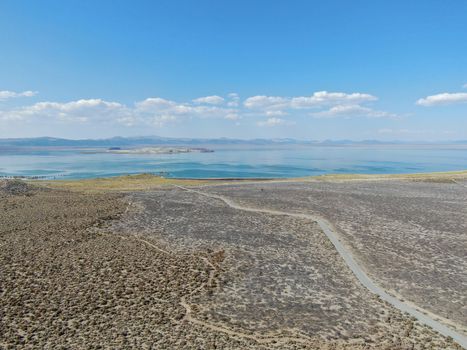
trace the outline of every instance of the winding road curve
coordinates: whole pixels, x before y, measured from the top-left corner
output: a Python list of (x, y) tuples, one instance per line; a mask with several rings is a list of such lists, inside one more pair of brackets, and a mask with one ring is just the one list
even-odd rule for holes
[(181, 186), (173, 185), (180, 189), (207, 197), (220, 200), (227, 204), (230, 208), (251, 212), (263, 213), (273, 215), (278, 215), (287, 216), (310, 220), (318, 223), (325, 234), (332, 243), (340, 255), (362, 285), (385, 301), (392, 305), (401, 311), (407, 313), (416, 318), (419, 322), (428, 326), (445, 336), (451, 338), (465, 349), (467, 349), (467, 337), (450, 328), (394, 297), (390, 295), (382, 288), (372, 281), (356, 262), (352, 256), (338, 239), (338, 235), (332, 230), (331, 225), (327, 220), (316, 216), (306, 214), (294, 213), (243, 206), (223, 196), (208, 193)]

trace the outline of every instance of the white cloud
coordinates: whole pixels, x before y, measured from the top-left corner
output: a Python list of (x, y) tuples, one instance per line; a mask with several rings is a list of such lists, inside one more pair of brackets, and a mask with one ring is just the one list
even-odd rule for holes
[[(290, 97), (257, 95), (241, 100), (237, 93), (230, 93), (225, 98), (217, 95), (207, 96), (184, 102), (179, 102), (158, 97), (150, 97), (130, 105), (99, 99), (84, 99), (66, 102), (39, 102), (29, 106), (17, 107), (12, 107), (8, 110), (0, 109), (0, 121), (31, 120), (86, 123), (121, 124), (129, 127), (154, 126), (158, 127), (171, 123), (197, 119), (221, 119), (237, 122), (241, 119), (259, 126), (273, 126), (294, 124), (293, 117), (307, 114), (320, 118), (339, 117), (349, 118), (354, 117), (391, 118), (397, 116), (388, 112), (375, 110), (362, 104), (376, 100), (375, 96), (362, 93), (351, 93), (318, 91), (307, 97)], [(287, 119), (281, 118), (288, 115)], [(306, 108), (310, 110), (305, 113)]]
[(308, 108), (320, 106), (325, 106), (337, 104), (345, 104), (343, 103), (355, 104), (377, 100), (375, 96), (369, 94), (361, 93), (350, 93), (350, 94), (339, 92), (335, 92), (319, 91), (308, 97), (295, 97), (291, 99), (290, 104), (292, 108)]
[(225, 101), (224, 98), (216, 95), (212, 95), (212, 96), (201, 97), (193, 100), (194, 103), (199, 104), (206, 104), (219, 105), (221, 104)]
[(269, 117), (278, 116), (284, 116), (288, 114), (288, 113), (281, 110), (269, 110), (265, 112), (265, 115)]
[(224, 119), (231, 120), (238, 120), (242, 118), (236, 113), (228, 113), (230, 114), (225, 115)]
[(7, 122), (14, 121), (18, 121), (23, 119), (22, 116), (19, 115), (10, 111), (4, 111), (0, 110), (0, 121)]
[(117, 119), (117, 122), (126, 126), (131, 127), (141, 125), (158, 127), (162, 127), (170, 123), (176, 122), (179, 120), (176, 116), (168, 114), (160, 114), (148, 116), (143, 116), (132, 113), (133, 114), (126, 115)]
[(13, 98), (24, 97), (31, 97), (36, 95), (38, 93), (35, 91), (29, 91), (17, 92), (5, 90), (1, 91), (0, 92), (0, 100), (4, 100)]
[(331, 107), (330, 109), (323, 111), (310, 114), (314, 117), (321, 118), (348, 117), (356, 117), (379, 118), (396, 118), (397, 115), (388, 112), (375, 110), (370, 108), (357, 105), (339, 105)]
[(99, 99), (83, 99), (65, 103), (53, 102), (41, 102), (28, 106), (2, 112), (2, 120), (12, 119), (21, 120), (33, 118), (50, 119), (55, 119), (63, 121), (70, 121), (85, 122), (91, 119), (95, 120), (98, 119), (102, 120), (105, 119), (112, 120), (127, 113), (127, 108), (122, 104), (115, 102), (110, 102)]
[(422, 98), (416, 101), (416, 105), (426, 106), (445, 105), (461, 103), (467, 103), (467, 93), (442, 93), (433, 95)]
[(288, 105), (288, 99), (283, 97), (270, 96), (260, 95), (247, 98), (243, 103), (245, 107), (252, 109), (265, 109), (263, 110), (272, 109), (277, 109), (286, 108)]
[(169, 123), (177, 121), (177, 119), (175, 116), (171, 115), (159, 115), (153, 117), (151, 121), (150, 119), (150, 124), (151, 124), (156, 127), (161, 127)]
[(463, 85), (463, 88), (467, 88), (467, 83)]
[(56, 110), (66, 112), (73, 112), (78, 111), (99, 108), (97, 109), (107, 110), (105, 109), (113, 110), (120, 109), (124, 107), (122, 104), (115, 102), (111, 102), (105, 101), (101, 99), (82, 99), (65, 103), (49, 102), (40, 102), (33, 105), (32, 108), (33, 111), (52, 110)]
[(149, 98), (139, 102), (135, 103), (137, 113), (145, 113), (157, 115), (162, 114), (166, 115), (168, 114), (172, 115), (197, 117), (206, 118), (223, 118), (227, 115), (236, 112), (236, 109), (219, 107), (220, 106), (194, 104), (184, 103), (180, 103), (156, 97), (157, 98)]
[(142, 111), (147, 111), (162, 110), (171, 108), (176, 105), (176, 103), (162, 98), (157, 97), (155, 98), (148, 98), (142, 101), (135, 103), (136, 108)]
[(250, 97), (245, 100), (243, 104), (247, 109), (252, 110), (252, 114), (257, 116), (262, 115), (270, 117), (276, 117), (296, 113), (300, 110), (309, 109), (316, 110), (311, 115), (315, 117), (343, 117), (347, 118), (356, 117), (385, 118), (394, 118), (398, 115), (384, 111), (380, 111), (361, 105), (369, 102), (376, 101), (378, 97), (365, 93), (361, 93), (357, 92), (353, 93), (318, 91), (309, 96), (289, 97), (259, 95)]
[(260, 121), (256, 124), (261, 127), (271, 127), (283, 125), (292, 125), (296, 123), (279, 118), (273, 117), (271, 118), (266, 119), (268, 120)]
[(242, 119), (239, 110), (235, 108), (226, 108), (212, 104), (180, 103), (158, 97), (153, 97), (137, 102), (131, 107), (117, 102), (111, 102), (100, 99), (84, 99), (67, 102), (39, 102), (33, 105), (5, 110), (0, 110), (0, 120), (5, 121), (33, 119), (65, 121), (72, 122), (91, 122), (117, 123), (129, 126), (145, 125), (160, 126), (183, 119), (202, 118), (214, 118), (232, 120)]
[(202, 118), (225, 118), (226, 115), (235, 113), (236, 111), (235, 109), (223, 108), (219, 107), (207, 106), (196, 106), (198, 107), (193, 107), (190, 109), (190, 113), (194, 116), (196, 116)]
[(239, 104), (240, 98), (238, 93), (229, 93), (228, 95), (228, 99), (227, 106), (232, 107), (237, 107)]
[(300, 109), (324, 107), (334, 105), (351, 104), (353, 105), (378, 100), (375, 96), (363, 93), (350, 93), (319, 91), (309, 96), (303, 96), (288, 98), (289, 97), (270, 96), (258, 95), (246, 99), (244, 103), (245, 107), (252, 109), (289, 109)]

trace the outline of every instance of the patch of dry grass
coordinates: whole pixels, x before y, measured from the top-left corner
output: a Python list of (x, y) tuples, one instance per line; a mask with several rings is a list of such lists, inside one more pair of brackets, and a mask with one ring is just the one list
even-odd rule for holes
[(193, 180), (171, 179), (161, 177), (149, 174), (140, 174), (105, 178), (101, 178), (77, 180), (64, 180), (42, 181), (36, 181), (33, 183), (38, 183), (44, 186), (53, 188), (87, 192), (99, 192), (118, 191), (118, 192), (147, 190), (158, 187), (177, 184), (178, 185), (200, 185), (212, 182), (214, 180)]
[(174, 185), (189, 186), (227, 184), (234, 184), (257, 182), (287, 182), (320, 181), (338, 182), (347, 181), (356, 181), (401, 180), (435, 182), (451, 182), (454, 180), (467, 180), (467, 171), (454, 171), (452, 172), (443, 172), (408, 174), (389, 174), (385, 175), (375, 174), (331, 174), (298, 178), (262, 180), (246, 179), (242, 180), (238, 179), (234, 180), (218, 179), (172, 179), (149, 174), (128, 175), (115, 177), (74, 180), (68, 180), (30, 181), (50, 188), (62, 189), (94, 193), (97, 192), (123, 192), (149, 190), (151, 189)]
[(416, 181), (439, 182), (451, 182), (454, 180), (462, 180), (467, 179), (467, 169), (462, 171), (442, 172), (423, 173), (405, 174), (331, 174), (301, 178), (296, 180), (340, 181), (369, 180), (407, 180)]

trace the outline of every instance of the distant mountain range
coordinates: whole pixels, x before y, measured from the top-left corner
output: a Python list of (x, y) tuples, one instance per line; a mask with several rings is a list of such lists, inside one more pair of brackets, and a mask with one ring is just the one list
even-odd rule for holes
[(12, 138), (0, 139), (0, 146), (19, 147), (51, 147), (55, 146), (60, 147), (122, 147), (167, 145), (200, 145), (204, 144), (217, 145), (240, 145), (245, 144), (258, 145), (281, 144), (308, 144), (312, 141), (302, 141), (291, 139), (257, 139), (247, 140), (223, 138), (203, 139), (199, 138), (176, 138), (153, 136), (144, 136), (142, 137), (115, 137), (104, 139), (83, 139), (77, 140), (58, 138), (47, 137), (29, 138)]
[(326, 140), (322, 141), (306, 140), (298, 140), (290, 138), (268, 139), (252, 139), (246, 140), (242, 139), (220, 138), (205, 139), (201, 138), (176, 138), (153, 136), (146, 136), (142, 137), (116, 137), (104, 139), (83, 139), (77, 140), (49, 137), (27, 138), (8, 138), (0, 139), (0, 147), (103, 147), (127, 147), (161, 145), (178, 145), (182, 146), (197, 145), (295, 145), (337, 145), (354, 145), (415, 144), (467, 144), (467, 140), (431, 142), (383, 141), (375, 140), (364, 140), (360, 141), (346, 140)]

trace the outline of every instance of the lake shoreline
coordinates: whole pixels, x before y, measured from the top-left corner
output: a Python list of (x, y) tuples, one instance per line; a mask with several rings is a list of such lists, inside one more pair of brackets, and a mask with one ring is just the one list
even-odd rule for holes
[(151, 190), (149, 189), (175, 185), (188, 186), (212, 186), (232, 184), (271, 183), (316, 182), (339, 182), (362, 181), (404, 180), (409, 181), (442, 182), (446, 183), (467, 180), (467, 170), (459, 170), (461, 171), (402, 174), (379, 175), (369, 174), (333, 174), (316, 176), (292, 178), (258, 179), (191, 179), (167, 178), (147, 173), (132, 175), (83, 179), (68, 179), (42, 180), (26, 179), (25, 181), (35, 184), (44, 185), (48, 187), (90, 192), (122, 191), (120, 192)]
[(255, 147), (246, 149), (213, 147), (214, 152), (197, 152), (162, 154), (118, 154), (107, 152), (86, 154), (77, 149), (60, 150), (54, 149), (45, 150), (41, 149), (30, 150), (0, 151), (0, 176), (14, 176), (46, 180), (63, 179), (83, 179), (109, 177), (123, 175), (149, 173), (167, 178), (188, 179), (275, 179), (301, 178), (331, 174), (404, 174), (451, 171), (467, 169), (467, 154), (463, 148), (444, 149), (439, 147), (435, 149), (396, 149), (392, 147), (339, 147), (285, 147), (272, 149)]

